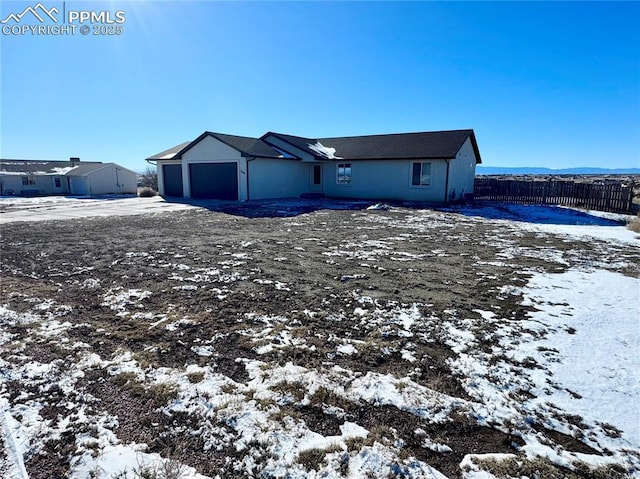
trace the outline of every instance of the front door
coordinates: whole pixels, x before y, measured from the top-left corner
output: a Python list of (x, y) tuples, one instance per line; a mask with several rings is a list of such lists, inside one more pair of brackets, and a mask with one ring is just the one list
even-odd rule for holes
[[(53, 182), (53, 193), (56, 194), (60, 194), (64, 192), (65, 191), (64, 187), (67, 183), (66, 178), (65, 178), (58, 176), (54, 176), (52, 180)], [(63, 182), (64, 179), (64, 184)]]
[(311, 193), (322, 193), (323, 191), (322, 179), (323, 175), (323, 163), (313, 163), (311, 171)]

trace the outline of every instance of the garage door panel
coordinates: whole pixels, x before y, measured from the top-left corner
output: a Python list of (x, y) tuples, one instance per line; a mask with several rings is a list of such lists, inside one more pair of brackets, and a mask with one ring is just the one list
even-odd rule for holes
[(163, 165), (163, 172), (164, 192), (165, 196), (176, 197), (183, 197), (183, 189), (182, 166), (181, 164), (169, 164), (167, 165)]
[(238, 200), (237, 163), (233, 162), (227, 163), (194, 163), (189, 165), (189, 169), (191, 189), (191, 196), (194, 198), (227, 200)]

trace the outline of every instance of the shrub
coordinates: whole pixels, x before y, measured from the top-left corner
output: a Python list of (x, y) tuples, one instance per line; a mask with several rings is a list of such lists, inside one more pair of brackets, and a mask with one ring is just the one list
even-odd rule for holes
[(133, 470), (136, 479), (180, 479), (185, 474), (186, 470), (184, 465), (177, 461), (169, 459), (170, 460), (161, 461), (153, 464), (139, 463), (138, 467)]
[(151, 188), (149, 187), (143, 187), (139, 192), (139, 197), (151, 197), (156, 196), (157, 192)]
[(627, 228), (634, 232), (639, 233), (640, 233), (640, 214), (639, 216), (630, 220), (627, 224)]

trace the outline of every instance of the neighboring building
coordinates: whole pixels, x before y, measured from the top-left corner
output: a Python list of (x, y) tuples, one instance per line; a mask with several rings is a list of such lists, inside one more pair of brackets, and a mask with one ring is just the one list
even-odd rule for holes
[(49, 195), (78, 195), (133, 194), (137, 193), (136, 173), (113, 163), (90, 162), (80, 161), (75, 157), (68, 161), (8, 160), (4, 159), (0, 160), (0, 195), (34, 196)]
[(473, 193), (476, 164), (482, 163), (473, 130), (448, 131), (311, 139), (270, 132), (258, 139), (210, 132), (205, 132), (193, 141), (184, 143), (150, 157), (146, 160), (157, 164), (159, 192), (165, 196), (230, 200), (252, 200), (294, 197), (314, 194), (342, 198), (379, 199), (442, 202), (459, 200)]

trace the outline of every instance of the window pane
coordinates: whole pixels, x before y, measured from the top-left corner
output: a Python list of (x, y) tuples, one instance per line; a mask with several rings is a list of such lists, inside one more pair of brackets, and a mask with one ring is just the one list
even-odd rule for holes
[(412, 185), (417, 186), (421, 185), (421, 163), (413, 163), (412, 174)]
[(338, 164), (337, 167), (338, 176), (337, 177), (337, 182), (343, 184), (349, 184), (351, 181), (351, 175), (352, 173), (351, 164)]
[(422, 163), (422, 171), (420, 180), (420, 184), (423, 185), (429, 185), (430, 183), (430, 171), (431, 163)]

